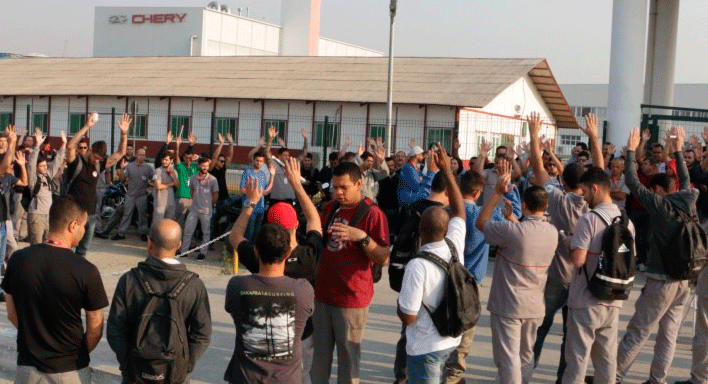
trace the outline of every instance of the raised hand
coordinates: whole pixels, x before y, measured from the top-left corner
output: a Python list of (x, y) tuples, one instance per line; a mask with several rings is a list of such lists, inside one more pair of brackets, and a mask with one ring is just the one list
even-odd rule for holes
[(347, 136), (345, 139), (345, 146), (347, 147), (351, 145), (352, 144), (352, 140), (351, 137)]
[(175, 141), (177, 147), (179, 147), (181, 145), (182, 139), (181, 135), (182, 134), (178, 135)]
[(233, 142), (233, 137), (231, 133), (229, 133), (231, 132), (227, 133), (226, 138), (229, 143), (229, 144), (233, 144), (234, 140)]
[(26, 163), (25, 155), (23, 151), (16, 151), (15, 159), (17, 164), (21, 166), (24, 166)]
[(409, 140), (409, 144), (410, 148), (415, 148), (413, 147), (417, 146), (417, 142), (415, 138), (412, 138)]
[[(86, 120), (86, 124), (89, 128), (93, 127), (96, 123), (93, 118), (94, 114), (98, 114), (97, 113), (95, 110), (88, 115)], [(123, 120), (125, 120), (125, 116), (128, 115), (124, 113)]]
[(614, 144), (609, 144), (608, 153), (608, 155), (614, 155), (616, 150), (616, 149)]
[(218, 133), (218, 140), (220, 145), (224, 145), (225, 141), (225, 139), (223, 135), (224, 134)]
[(529, 132), (530, 137), (536, 138), (539, 137), (539, 133), (541, 129), (542, 125), (541, 116), (540, 118), (540, 113), (536, 112), (531, 112), (529, 116), (528, 116), (526, 120), (528, 124)]
[(362, 142), (360, 142), (358, 143), (357, 152), (358, 156), (360, 156), (361, 157), (365, 150), (363, 145)]
[(196, 143), (197, 139), (195, 134), (190, 130), (188, 137), (188, 140), (189, 144), (193, 146)]
[(62, 145), (66, 145), (67, 143), (67, 138), (66, 134), (64, 130), (61, 130), (60, 132), (60, 136), (62, 143)]
[(492, 148), (492, 144), (489, 142), (487, 142), (483, 137), (480, 144), (479, 155), (482, 156), (488, 156), (488, 155)]
[[(127, 135), (129, 131), (130, 125), (132, 122), (132, 118), (126, 113), (124, 113), (121, 120), (119, 124), (119, 128), (121, 132), (122, 135)], [(89, 127), (93, 126), (93, 119), (89, 117), (88, 121), (90, 121)]]
[(436, 144), (439, 150), (435, 154), (435, 159), (436, 164), (440, 170), (446, 173), (451, 172), (451, 160), (444, 147), (438, 142)]
[(428, 165), (428, 168), (431, 172), (435, 173), (439, 171), (438, 164), (437, 166), (438, 157), (436, 152), (432, 150), (428, 150), (425, 156), (425, 164)]
[(258, 179), (252, 177), (248, 179), (245, 189), (245, 194), (248, 200), (252, 202), (258, 203), (263, 195), (263, 189), (259, 187)]
[(508, 219), (512, 219), (510, 218), (513, 217), (513, 206), (511, 201), (505, 198), (503, 200), (504, 204), (504, 208), (502, 212), (504, 216)]
[(704, 142), (708, 143), (708, 126), (705, 126), (701, 134), (702, 138), (703, 138)]
[(386, 162), (385, 161), (385, 148), (381, 145), (382, 146), (375, 145), (374, 155), (375, 155), (379, 162), (380, 163)]
[(685, 140), (686, 135), (685, 131), (682, 126), (678, 126), (673, 128), (674, 130), (674, 145), (675, 151), (681, 151), (683, 147)]
[(271, 141), (275, 138), (277, 134), (277, 130), (275, 126), (270, 126), (267, 133), (268, 135), (267, 139)]
[(304, 140), (307, 141), (308, 139), (308, 133), (307, 129), (303, 128), (301, 130), (301, 134)]
[(266, 141), (265, 137), (260, 137), (257, 143), (259, 147), (259, 148), (264, 146), (266, 142)]
[(297, 185), (301, 183), (301, 167), (300, 163), (298, 159), (294, 157), (289, 157), (285, 163), (285, 170), (286, 176), (288, 180), (293, 186)]
[(459, 139), (460, 138), (455, 138), (452, 144), (452, 149), (455, 150), (459, 150), (460, 147), (461, 149), (461, 143)]
[(286, 144), (284, 140), (282, 139), (284, 138), (278, 137), (277, 141), (279, 146), (284, 147), (286, 147)]
[(172, 136), (174, 136), (171, 130), (168, 130), (166, 140), (166, 145), (169, 145), (172, 141), (174, 137)]
[(498, 175), (499, 175), (495, 189), (498, 194), (505, 194), (511, 191), (513, 187), (510, 183), (511, 181), (511, 170), (512, 166), (510, 162), (506, 160), (502, 160), (497, 168)]
[(34, 138), (35, 136), (35, 146), (38, 147), (42, 145), (46, 138), (47, 137), (43, 136), (42, 130), (40, 128), (36, 128)]
[(8, 125), (6, 128), (5, 133), (8, 139), (9, 144), (10, 143), (17, 142), (17, 132), (16, 127), (12, 125)]
[[(643, 140), (644, 135), (642, 133), (642, 139), (640, 139), (640, 134), (639, 127), (635, 127), (631, 132), (629, 137), (628, 140), (627, 147), (629, 151), (635, 151)], [(649, 130), (645, 130), (646, 133)]]
[(586, 127), (584, 129), (581, 125), (580, 130), (585, 133), (588, 137), (592, 138), (598, 136), (598, 121), (596, 115), (592, 113), (585, 114)]
[[(649, 129), (644, 129), (641, 134), (641, 141), (646, 143), (647, 142), (649, 141), (651, 137), (651, 133)], [(631, 146), (630, 149), (630, 150), (634, 150)]]

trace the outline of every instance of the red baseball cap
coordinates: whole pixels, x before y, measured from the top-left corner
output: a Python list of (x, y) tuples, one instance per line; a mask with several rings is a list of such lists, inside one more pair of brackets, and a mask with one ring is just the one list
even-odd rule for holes
[(288, 230), (293, 228), (298, 225), (298, 221), (297, 214), (293, 206), (287, 203), (279, 202), (274, 205), (269, 209), (267, 217), (268, 222), (272, 223), (276, 223), (282, 225)]

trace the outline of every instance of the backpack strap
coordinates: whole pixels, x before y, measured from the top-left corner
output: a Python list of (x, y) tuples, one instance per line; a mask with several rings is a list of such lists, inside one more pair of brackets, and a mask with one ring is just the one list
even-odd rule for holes
[(140, 284), (148, 295), (153, 296), (157, 296), (154, 289), (151, 284), (150, 284), (143, 271), (138, 267), (133, 269), (135, 275)]
[(68, 192), (76, 179), (77, 179), (80, 174), (83, 167), (83, 164), (84, 160), (82, 156), (77, 154), (76, 156), (77, 156), (78, 163), (71, 177), (67, 183), (66, 186), (66, 192), (68, 195)]
[(195, 277), (195, 274), (191, 272), (188, 272), (183, 275), (175, 286), (170, 292), (166, 294), (166, 297), (170, 299), (175, 299), (182, 293), (184, 289), (189, 283), (192, 278)]
[(366, 201), (365, 197), (360, 203), (349, 225), (353, 227), (357, 227), (361, 221), (365, 218), (372, 206)]
[(458, 258), (456, 246), (454, 244), (449, 238), (445, 237), (444, 239), (448, 246), (451, 253), (451, 262), (459, 262), (459, 258)]
[(183, 291), (189, 282), (195, 275), (194, 273), (190, 272), (185, 273), (178, 281), (174, 288), (170, 291), (165, 293), (157, 293), (153, 287), (150, 283), (145, 274), (140, 268), (134, 268), (133, 270), (135, 273), (139, 282), (148, 295), (153, 296), (165, 297), (170, 299), (174, 299), (178, 297)]
[(598, 209), (594, 209), (590, 212), (594, 213), (602, 219), (605, 224), (609, 227), (611, 224), (613, 220), (604, 210)]
[(329, 227), (332, 223), (336, 214), (337, 211), (340, 207), (340, 203), (336, 200), (334, 200), (331, 205), (331, 208), (329, 212), (326, 220), (322, 229), (326, 232)]
[(445, 262), (443, 259), (436, 255), (432, 253), (425, 251), (421, 251), (415, 256), (429, 261), (435, 264), (441, 268), (442, 268), (446, 273), (449, 267), (449, 263)]

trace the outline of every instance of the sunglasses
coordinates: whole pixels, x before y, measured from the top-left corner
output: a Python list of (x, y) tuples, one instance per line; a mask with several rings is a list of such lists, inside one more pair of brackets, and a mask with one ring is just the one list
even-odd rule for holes
[(86, 146), (79, 146), (78, 149), (88, 149), (88, 147)]

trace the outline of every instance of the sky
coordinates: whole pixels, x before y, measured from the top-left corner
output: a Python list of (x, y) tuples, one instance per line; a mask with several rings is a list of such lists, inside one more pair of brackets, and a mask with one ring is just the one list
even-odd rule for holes
[[(395, 26), (394, 56), (529, 58), (546, 58), (559, 83), (608, 83), (609, 70), (612, 0), (399, 0)], [(51, 56), (82, 57), (91, 56), (93, 43), (94, 6), (204, 6), (211, 0), (123, 0), (35, 0), (30, 3), (13, 0), (2, 0), (0, 16), (0, 52), (41, 53)], [(387, 52), (389, 23), (388, 0), (322, 0), (321, 36)], [(680, 3), (675, 83), (708, 83), (708, 72), (705, 65), (708, 61), (708, 2), (701, 0), (684, 0)], [(280, 25), (280, 0), (221, 0), (235, 12), (237, 7), (249, 8), (249, 17)]]

